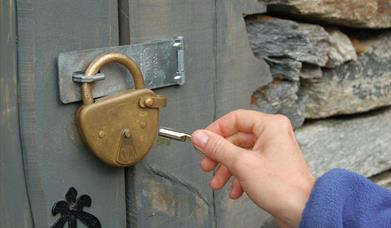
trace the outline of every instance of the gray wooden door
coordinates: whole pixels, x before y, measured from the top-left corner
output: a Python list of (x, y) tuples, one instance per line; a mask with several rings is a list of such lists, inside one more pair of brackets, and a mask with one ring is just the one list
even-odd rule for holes
[[(61, 212), (53, 216), (52, 209), (55, 203), (65, 199), (65, 195), (72, 186), (78, 191), (78, 196), (86, 194), (92, 198), (92, 205), (82, 209), (100, 219), (102, 227), (126, 227), (125, 183), (123, 170), (110, 168), (99, 161), (87, 150), (80, 140), (74, 121), (75, 111), (80, 104), (63, 105), (58, 98), (57, 77), (57, 57), (59, 52), (118, 45), (118, 12), (117, 1), (98, 0), (90, 1), (70, 0), (62, 1), (29, 0), (1, 1), (1, 12), (9, 15), (5, 21), (1, 20), (2, 25), (11, 25), (9, 30), (13, 36), (7, 36), (2, 32), (0, 36), (8, 41), (7, 52), (1, 51), (1, 63), (5, 60), (13, 65), (12, 71), (2, 71), (9, 66), (2, 66), (1, 80), (2, 113), (8, 113), (1, 117), (1, 163), (6, 172), (1, 172), (1, 209), (0, 220), (1, 227), (49, 227), (57, 222), (61, 217)], [(71, 201), (68, 206), (73, 206)]]
[(161, 125), (190, 132), (206, 126), (217, 117), (237, 108), (249, 108), (252, 91), (271, 80), (266, 64), (254, 57), (249, 46), (243, 15), (264, 12), (265, 6), (256, 0), (79, 0), (57, 1), (35, 0), (1, 0), (1, 69), (0, 130), (1, 152), (0, 181), (7, 185), (0, 185), (0, 227), (48, 227), (56, 223), (61, 217), (61, 213), (53, 215), (52, 208), (55, 203), (65, 199), (65, 194), (72, 187), (78, 191), (78, 195), (88, 194), (92, 201), (91, 206), (82, 209), (100, 220), (102, 227), (258, 227), (269, 217), (246, 199), (235, 202), (228, 200), (226, 189), (215, 193), (207, 187), (211, 174), (202, 173), (199, 168), (200, 155), (188, 144), (172, 142), (170, 146), (156, 145), (144, 160), (132, 168), (122, 169), (108, 167), (93, 156), (80, 140), (74, 121), (75, 112), (80, 104), (62, 104), (58, 99), (56, 58), (60, 52), (141, 42), (158, 38), (182, 35), (185, 39), (187, 81), (184, 86), (161, 89), (157, 92), (168, 97), (168, 107), (161, 112)]
[[(167, 0), (161, 1), (127, 0), (120, 4), (121, 28), (125, 28), (121, 38), (124, 43), (141, 42), (160, 37), (180, 35), (185, 36), (186, 66), (187, 83), (183, 86), (159, 91), (168, 97), (169, 105), (161, 114), (161, 124), (167, 126), (191, 132), (196, 129), (205, 127), (218, 116), (238, 108), (249, 108), (252, 92), (270, 80), (266, 64), (254, 57), (249, 46), (243, 15), (264, 12), (264, 6), (257, 1), (217, 0)], [(127, 171), (127, 197), (132, 206), (128, 212), (129, 223), (135, 227), (260, 227), (268, 216), (262, 212), (246, 199), (236, 202), (229, 201), (227, 191), (212, 192), (208, 186), (211, 175), (202, 173), (199, 168), (200, 155), (190, 145), (172, 142), (171, 146), (156, 146), (144, 161)]]

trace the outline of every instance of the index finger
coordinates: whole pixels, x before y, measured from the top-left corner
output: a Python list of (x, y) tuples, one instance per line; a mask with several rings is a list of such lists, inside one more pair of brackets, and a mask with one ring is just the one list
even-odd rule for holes
[(271, 115), (255, 111), (249, 110), (236, 110), (225, 115), (209, 125), (206, 129), (220, 135), (224, 137), (228, 137), (233, 135), (238, 132), (249, 133), (253, 134), (258, 138), (262, 133), (265, 125), (270, 119)]

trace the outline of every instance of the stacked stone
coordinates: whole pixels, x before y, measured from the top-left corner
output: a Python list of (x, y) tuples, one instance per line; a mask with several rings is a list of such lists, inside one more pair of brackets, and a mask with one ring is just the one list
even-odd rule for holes
[(388, 0), (260, 0), (267, 4), (269, 12), (274, 13), (304, 17), (321, 22), (326, 22), (349, 27), (364, 28), (391, 28), (391, 2)]
[[(344, 114), (352, 114), (364, 112), (381, 107), (391, 105), (391, 30), (349, 29), (345, 27), (337, 28), (335, 24), (354, 27), (375, 28), (386, 28), (391, 27), (391, 2), (378, 0), (375, 11), (373, 1), (354, 1), (344, 0), (334, 4), (330, 1), (284, 0), (266, 0), (273, 15), (277, 13), (284, 13), (284, 15), (303, 15), (307, 23), (262, 15), (251, 16), (246, 19), (248, 33), (251, 46), (256, 56), (265, 60), (269, 65), (274, 79), (272, 83), (259, 89), (254, 95), (253, 104), (256, 109), (270, 113), (279, 113), (288, 116), (296, 128), (301, 126), (305, 119), (315, 119)], [(318, 23), (321, 21), (334, 24), (321, 25), (308, 23), (311, 17)], [(362, 10), (363, 4), (368, 8), (373, 10)], [(333, 6), (338, 8), (331, 11)], [(350, 12), (355, 9), (359, 11)]]
[[(246, 17), (247, 29), (251, 46), (255, 55), (268, 63), (274, 80), (270, 84), (258, 89), (252, 100), (253, 108), (264, 112), (284, 114), (289, 117), (296, 130), (296, 135), (306, 158), (316, 177), (333, 168), (338, 167), (345, 168), (369, 177), (380, 185), (391, 189), (391, 146), (391, 107), (384, 108), (391, 105), (391, 0), (338, 0), (263, 0), (268, 6), (268, 15), (274, 16), (256, 15)], [(317, 119), (317, 121), (310, 121), (301, 128), (305, 119)], [(367, 112), (375, 109), (379, 110)]]

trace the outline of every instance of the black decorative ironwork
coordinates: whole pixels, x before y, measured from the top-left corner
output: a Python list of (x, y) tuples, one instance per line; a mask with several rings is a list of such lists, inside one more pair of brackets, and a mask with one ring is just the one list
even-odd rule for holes
[(63, 228), (67, 223), (69, 228), (77, 228), (77, 220), (79, 220), (85, 225), (89, 228), (101, 228), (101, 224), (97, 217), (87, 212), (83, 211), (83, 207), (90, 207), (92, 203), (91, 197), (87, 195), (82, 195), (77, 198), (77, 191), (74, 187), (70, 187), (65, 196), (66, 201), (63, 200), (56, 202), (52, 209), (53, 216), (59, 214), (62, 216), (50, 227), (55, 228)]

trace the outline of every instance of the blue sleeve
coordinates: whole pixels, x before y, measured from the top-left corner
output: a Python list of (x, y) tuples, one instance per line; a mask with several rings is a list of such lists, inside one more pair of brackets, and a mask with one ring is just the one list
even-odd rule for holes
[(367, 179), (357, 174), (340, 169), (334, 169), (319, 178), (316, 182), (302, 216), (300, 228), (338, 228), (347, 227), (351, 228), (366, 227), (374, 227), (378, 228), (385, 227), (391, 227), (391, 192), (384, 189), (378, 186)]

